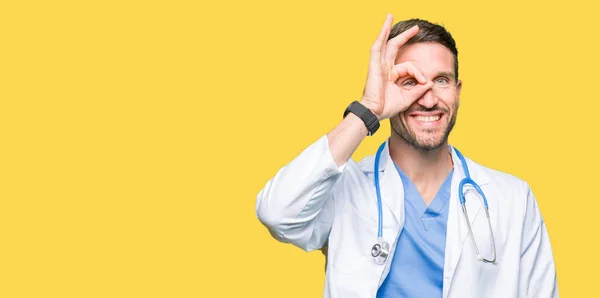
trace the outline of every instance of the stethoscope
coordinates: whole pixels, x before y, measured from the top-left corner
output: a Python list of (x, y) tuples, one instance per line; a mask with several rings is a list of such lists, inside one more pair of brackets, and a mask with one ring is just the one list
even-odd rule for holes
[[(460, 181), (459, 188), (459, 199), (468, 228), (471, 239), (477, 256), (477, 260), (487, 263), (491, 263), (496, 264), (496, 255), (495, 240), (494, 238), (490, 220), (487, 200), (483, 192), (477, 184), (470, 177), (467, 164), (462, 154), (455, 148), (454, 149), (461, 162), (464, 170), (465, 177)], [(478, 193), (481, 197), (484, 205), (490, 233), (493, 249), (493, 259), (486, 259), (480, 255), (471, 227), (465, 204), (466, 200), (464, 194), (463, 189), (465, 185), (471, 185)], [(378, 208), (378, 238), (377, 243), (371, 248), (371, 254), (374, 258), (377, 264), (384, 264), (389, 256), (390, 248), (389, 243), (382, 239), (382, 204), (379, 180), (379, 171), (378, 167), (381, 154), (385, 146), (386, 142), (383, 142), (380, 146), (375, 157), (374, 168), (374, 176)]]

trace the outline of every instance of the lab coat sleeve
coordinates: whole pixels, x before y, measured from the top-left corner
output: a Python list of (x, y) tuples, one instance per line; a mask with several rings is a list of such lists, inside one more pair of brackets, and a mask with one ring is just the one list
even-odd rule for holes
[(334, 210), (334, 187), (342, 175), (346, 164), (338, 167), (333, 158), (330, 151), (327, 136), (323, 135), (319, 140), (312, 144), (286, 165), (279, 170), (273, 178), (269, 180), (257, 196), (256, 211), (258, 219), (266, 226), (273, 237), (283, 243), (290, 243), (307, 251), (317, 250), (322, 248), (326, 242), (333, 222)]
[(526, 199), (526, 203), (524, 225), (521, 254), (520, 283), (520, 297), (553, 298), (558, 297), (558, 290), (556, 270), (550, 241), (547, 228), (541, 214), (535, 197), (528, 184), (524, 183), (524, 190)]

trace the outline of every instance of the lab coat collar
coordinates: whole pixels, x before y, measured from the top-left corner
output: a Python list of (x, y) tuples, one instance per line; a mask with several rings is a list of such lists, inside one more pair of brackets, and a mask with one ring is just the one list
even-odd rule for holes
[[(488, 184), (491, 179), (489, 174), (478, 164), (468, 158), (462, 154), (467, 163), (471, 178), (480, 185)], [(390, 170), (394, 173), (397, 172), (389, 152), (389, 138), (385, 141), (385, 145), (380, 158), (380, 163), (378, 166), (380, 173)], [(448, 144), (448, 151), (451, 153), (454, 166), (454, 171), (453, 180), (464, 178), (463, 166), (453, 146)], [(375, 154), (364, 158), (359, 164), (363, 172), (368, 173), (373, 173), (374, 169)], [(460, 173), (460, 177), (456, 175)], [(383, 182), (381, 187), (384, 187)]]

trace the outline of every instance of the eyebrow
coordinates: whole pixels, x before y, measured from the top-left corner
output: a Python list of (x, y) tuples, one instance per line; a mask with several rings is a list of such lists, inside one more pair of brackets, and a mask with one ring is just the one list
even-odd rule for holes
[(455, 77), (455, 74), (452, 72), (445, 71), (441, 71), (436, 74), (436, 77), (444, 76), (452, 78), (454, 81)]

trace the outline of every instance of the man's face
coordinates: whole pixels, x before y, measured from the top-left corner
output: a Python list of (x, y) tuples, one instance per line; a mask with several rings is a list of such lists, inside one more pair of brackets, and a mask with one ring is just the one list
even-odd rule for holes
[[(456, 121), (459, 99), (462, 83), (455, 80), (454, 69), (454, 57), (451, 51), (439, 43), (418, 43), (405, 46), (399, 50), (395, 63), (397, 64), (408, 61), (413, 62), (423, 73), (428, 80), (433, 82), (433, 87), (428, 90), (405, 111), (390, 118), (392, 130), (413, 147), (419, 150), (428, 151), (436, 149), (445, 144)], [(396, 83), (398, 87), (408, 90), (419, 83), (412, 77), (401, 77)]]

